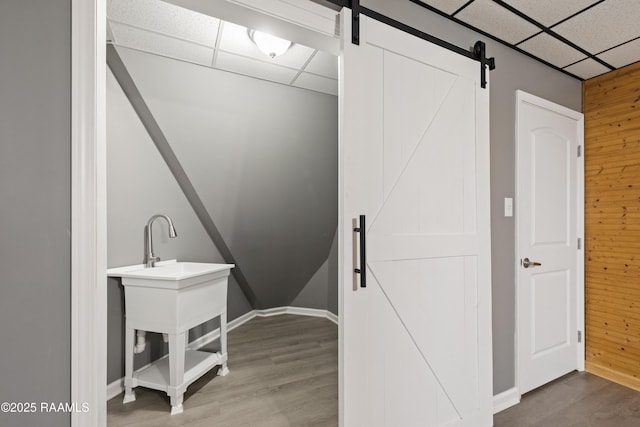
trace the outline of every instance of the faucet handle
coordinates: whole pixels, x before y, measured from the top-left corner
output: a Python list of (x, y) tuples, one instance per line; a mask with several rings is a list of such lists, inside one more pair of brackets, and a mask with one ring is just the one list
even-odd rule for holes
[(148, 267), (154, 267), (156, 262), (158, 262), (160, 261), (160, 257), (156, 256), (150, 256), (147, 258), (146, 265)]

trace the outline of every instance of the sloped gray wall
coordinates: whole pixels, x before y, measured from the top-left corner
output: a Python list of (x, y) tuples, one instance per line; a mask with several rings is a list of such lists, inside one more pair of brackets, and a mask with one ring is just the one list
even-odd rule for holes
[(494, 388), (494, 395), (515, 386), (515, 228), (514, 217), (503, 217), (504, 197), (515, 197), (515, 91), (520, 89), (581, 112), (581, 82), (505, 46), (407, 0), (363, 0), (362, 5), (463, 48), (472, 47), (477, 40), (484, 40), (487, 46), (487, 56), (495, 56), (497, 68), (490, 73), (490, 97), (491, 180), (492, 274)]
[(338, 130), (337, 97), (216, 70), (119, 47), (118, 52), (147, 104), (243, 272), (262, 307), (267, 308), (288, 305), (327, 259), (337, 226), (337, 146)]
[[(337, 249), (334, 244), (337, 221), (337, 97), (219, 71), (118, 47), (118, 52), (158, 124), (245, 275), (263, 308), (290, 305), (319, 269), (337, 265)], [(165, 224), (159, 221), (154, 225), (154, 250), (161, 258), (223, 263), (222, 257), (209, 237), (113, 75), (108, 71), (107, 87), (108, 205), (108, 267), (142, 263), (144, 258), (144, 225), (153, 213), (165, 213), (172, 217), (179, 235), (169, 240)], [(108, 383), (123, 377), (123, 290), (118, 280), (110, 279), (108, 294)], [(331, 288), (326, 272), (320, 294), (306, 299), (307, 306), (337, 311), (337, 268), (331, 268), (336, 278)], [(228, 298), (229, 321), (251, 310), (251, 306), (236, 283), (231, 278)], [(165, 347), (156, 336), (143, 354), (136, 356), (136, 367), (141, 366), (164, 354)], [(191, 340), (218, 326), (214, 322), (192, 331)]]

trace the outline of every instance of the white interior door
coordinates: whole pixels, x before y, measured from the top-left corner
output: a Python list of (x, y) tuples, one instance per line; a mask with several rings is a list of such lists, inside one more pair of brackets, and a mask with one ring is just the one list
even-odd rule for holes
[[(489, 90), (480, 88), (480, 63), (363, 16), (360, 17), (360, 46), (351, 44), (350, 11), (345, 10), (341, 19), (343, 40), (341, 60), (341, 182), (340, 217), (341, 276), (340, 339), (341, 361), (341, 424), (345, 426), (464, 426), (483, 427), (492, 425), (492, 358), (491, 343), (489, 161)], [(367, 260), (366, 265), (367, 287), (359, 287), (359, 276), (353, 274), (354, 256), (353, 219), (366, 215)]]
[(517, 103), (517, 212), (518, 290), (518, 347), (519, 392), (524, 393), (580, 367), (579, 363), (582, 345), (578, 343), (578, 330), (582, 331), (581, 309), (583, 274), (579, 268), (582, 251), (578, 247), (578, 238), (582, 238), (582, 197), (579, 193), (582, 158), (578, 154), (578, 146), (582, 144), (582, 114), (519, 91)]

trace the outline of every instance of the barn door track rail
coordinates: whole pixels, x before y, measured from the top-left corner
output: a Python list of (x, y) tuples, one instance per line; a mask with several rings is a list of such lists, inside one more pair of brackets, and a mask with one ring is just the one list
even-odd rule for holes
[(477, 41), (472, 49), (467, 50), (400, 22), (380, 13), (360, 5), (360, 0), (329, 0), (330, 2), (343, 7), (349, 7), (352, 11), (352, 44), (360, 45), (360, 15), (363, 14), (378, 21), (425, 40), (449, 50), (480, 62), (480, 83), (482, 88), (486, 88), (486, 65), (491, 70), (495, 69), (495, 58), (486, 58), (486, 47), (485, 43), (481, 41)]

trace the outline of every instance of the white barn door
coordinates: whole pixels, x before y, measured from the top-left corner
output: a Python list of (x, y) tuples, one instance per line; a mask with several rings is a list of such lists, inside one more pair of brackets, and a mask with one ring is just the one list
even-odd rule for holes
[[(484, 427), (492, 425), (492, 364), (490, 276), (489, 135), (489, 90), (480, 88), (480, 63), (360, 15), (360, 46), (351, 44), (350, 10), (342, 14), (341, 91), (341, 190), (340, 194), (341, 264), (341, 425), (349, 427), (372, 426), (461, 426)], [(353, 233), (353, 219), (366, 215), (366, 287), (360, 287), (360, 276), (352, 272), (359, 267), (357, 233)]]

